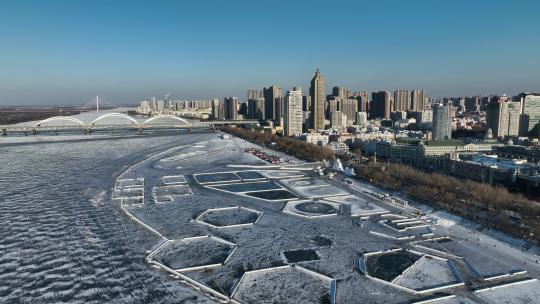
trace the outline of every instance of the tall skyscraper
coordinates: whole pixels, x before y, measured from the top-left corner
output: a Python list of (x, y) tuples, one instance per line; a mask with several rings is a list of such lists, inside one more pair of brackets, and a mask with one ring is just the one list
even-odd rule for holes
[(250, 119), (254, 119), (262, 121), (266, 120), (265, 119), (265, 102), (264, 98), (260, 97), (253, 100), (253, 99), (248, 101), (248, 116)]
[(411, 93), (409, 90), (399, 89), (394, 92), (394, 102), (393, 111), (406, 111), (410, 109), (411, 101)]
[(521, 104), (520, 134), (520, 136), (540, 137), (540, 93), (521, 93), (519, 97)]
[(341, 110), (340, 109), (340, 101), (339, 97), (330, 96), (330, 99), (327, 101), (326, 106), (326, 119), (330, 120), (333, 112)]
[(370, 95), (368, 92), (364, 91), (362, 92), (358, 92), (354, 93), (354, 98), (355, 96), (358, 102), (358, 109), (359, 111), (368, 112), (369, 110), (370, 99)]
[(358, 103), (356, 99), (352, 97), (347, 99), (342, 100), (340, 106), (340, 110), (346, 117), (346, 121), (347, 123), (352, 122), (356, 122), (356, 115), (359, 110), (358, 107)]
[(331, 120), (331, 124), (332, 128), (336, 128), (340, 129), (346, 126), (346, 118), (345, 114), (340, 111), (334, 111), (336, 112), (332, 112), (330, 122)]
[(276, 98), (274, 104), (274, 114), (275, 112), (274, 119), (276, 121), (280, 121), (280, 119), (284, 117), (284, 110), (285, 102), (285, 98), (284, 96), (280, 96)]
[(311, 81), (310, 93), (311, 99), (311, 117), (312, 119), (311, 128), (315, 130), (319, 130), (324, 129), (325, 125), (325, 121), (324, 117), (325, 111), (325, 81), (318, 68), (315, 74)]
[(420, 111), (426, 110), (426, 97), (427, 99), (426, 92), (423, 90), (416, 89), (411, 92), (411, 104), (410, 109), (413, 111), (422, 112)]
[(479, 112), (480, 110), (481, 96), (473, 96), (471, 97), (466, 97), (465, 100), (465, 107), (466, 111), (471, 112)]
[(311, 108), (311, 97), (309, 96), (303, 96), (303, 111), (305, 111), (309, 112)]
[(438, 140), (451, 139), (451, 132), (452, 128), (451, 126), (450, 109), (450, 105), (435, 104), (433, 107), (433, 139)]
[(247, 91), (247, 101), (252, 100), (256, 100), (256, 99), (261, 97), (261, 92), (259, 90), (255, 89), (251, 89)]
[(350, 90), (346, 89), (342, 86), (337, 86), (332, 88), (332, 94), (334, 97), (338, 97), (342, 100), (347, 99), (352, 96)]
[(227, 120), (237, 120), (238, 118), (239, 103), (237, 97), (226, 97), (224, 100), (224, 118)]
[(216, 98), (213, 98), (211, 101), (212, 115), (213, 119), (224, 119), (224, 115), (223, 102)]
[(391, 103), (390, 92), (386, 91), (380, 91), (378, 92), (373, 92), (371, 101), (370, 118), (372, 119), (377, 118), (390, 119)]
[(496, 138), (507, 136), (516, 136), (519, 134), (520, 102), (512, 102), (504, 97), (496, 97), (487, 105), (487, 110), (486, 127), (492, 130), (492, 135)]
[(275, 110), (276, 108), (275, 104), (280, 96), (281, 98), (281, 89), (280, 87), (276, 85), (272, 85), (272, 86), (263, 89), (263, 96), (265, 100), (265, 118), (268, 120), (277, 120), (280, 118), (275, 114), (277, 114)]
[(302, 101), (303, 101), (301, 88), (297, 87), (293, 87), (292, 91), (288, 91), (285, 99), (284, 106), (284, 122), (285, 126), (284, 131), (286, 136), (293, 136), (302, 133), (303, 114), (302, 107)]

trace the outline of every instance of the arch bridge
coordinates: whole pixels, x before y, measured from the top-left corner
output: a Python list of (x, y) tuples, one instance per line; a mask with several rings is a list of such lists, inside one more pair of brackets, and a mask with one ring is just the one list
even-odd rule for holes
[(255, 120), (226, 120), (204, 121), (187, 120), (181, 117), (163, 114), (150, 117), (146, 119), (131, 116), (124, 113), (114, 112), (110, 112), (102, 115), (88, 122), (83, 121), (77, 118), (69, 116), (55, 116), (33, 123), (25, 123), (14, 125), (6, 125), (0, 126), (0, 134), (5, 135), (10, 132), (31, 132), (34, 134), (40, 131), (58, 131), (72, 129), (80, 129), (89, 134), (92, 130), (99, 129), (134, 129), (140, 132), (146, 129), (184, 129), (209, 128), (213, 129), (218, 126), (242, 124), (257, 125), (260, 123)]

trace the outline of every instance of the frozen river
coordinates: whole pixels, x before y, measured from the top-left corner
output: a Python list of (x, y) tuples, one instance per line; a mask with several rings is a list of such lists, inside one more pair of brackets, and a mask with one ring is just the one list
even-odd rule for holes
[(533, 251), (524, 252), (462, 225), (461, 219), (425, 209), (426, 216), (418, 216), (397, 205), (376, 198), (381, 190), (357, 181), (348, 186), (339, 176), (332, 179), (318, 176), (310, 168), (315, 165), (284, 155), (283, 167), (270, 165), (245, 149), (261, 148), (237, 138), (226, 140), (211, 132), (183, 132), (178, 131), (148, 131), (140, 136), (132, 132), (79, 135), (0, 137), (0, 200), (0, 303), (216, 303), (216, 299), (231, 303), (436, 303), (534, 303), (540, 295), (540, 265)]
[[(53, 143), (35, 142), (37, 138), (0, 138), (0, 258), (0, 303), (208, 303), (207, 299), (189, 288), (167, 279), (166, 274), (154, 270), (144, 263), (145, 251), (156, 243), (156, 238), (125, 217), (116, 205), (110, 203), (110, 191), (114, 180), (126, 167), (151, 155), (173, 146), (188, 143), (205, 134), (193, 134), (111, 138), (106, 135), (83, 137), (91, 140), (75, 141), (79, 136), (47, 137)], [(35, 141), (27, 144), (20, 143), (29, 140)]]

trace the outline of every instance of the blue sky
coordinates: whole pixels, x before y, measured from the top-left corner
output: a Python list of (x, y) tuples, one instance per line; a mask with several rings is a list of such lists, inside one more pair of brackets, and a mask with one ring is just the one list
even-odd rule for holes
[(188, 99), (233, 96), (245, 99), (246, 89), (278, 84), (285, 90), (298, 84), (306, 91), (316, 68), (320, 68), (327, 81), (327, 87), (342, 85), (356, 91), (407, 88), (424, 88), (434, 97), (497, 93), (517, 94), (521, 91), (540, 91), (540, 1), (459, 0), (445, 1), (398, 0), (366, 1), (236, 1), (120, 1), (0, 0), (0, 105), (37, 104), (82, 104), (97, 94), (114, 103), (133, 103), (148, 96), (162, 96), (168, 93), (175, 97)]

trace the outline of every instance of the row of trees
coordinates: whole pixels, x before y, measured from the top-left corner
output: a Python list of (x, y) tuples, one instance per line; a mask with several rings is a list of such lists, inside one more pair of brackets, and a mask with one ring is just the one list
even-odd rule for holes
[(385, 171), (379, 167), (367, 165), (357, 168), (357, 174), (363, 178), (385, 188), (403, 193), (417, 200), (427, 204), (473, 220), (488, 228), (493, 228), (518, 237), (540, 241), (540, 203), (529, 200), (522, 195), (509, 192), (506, 188), (467, 180), (462, 180), (442, 174), (424, 172), (402, 164), (389, 164)]
[(223, 127), (222, 131), (238, 137), (255, 143), (259, 145), (265, 145), (270, 147), (273, 149), (293, 155), (299, 158), (311, 161), (321, 161), (325, 159), (328, 160), (334, 159), (334, 153), (331, 149), (308, 143), (303, 141), (288, 137), (280, 137), (272, 134), (260, 133), (245, 129), (233, 127)]

